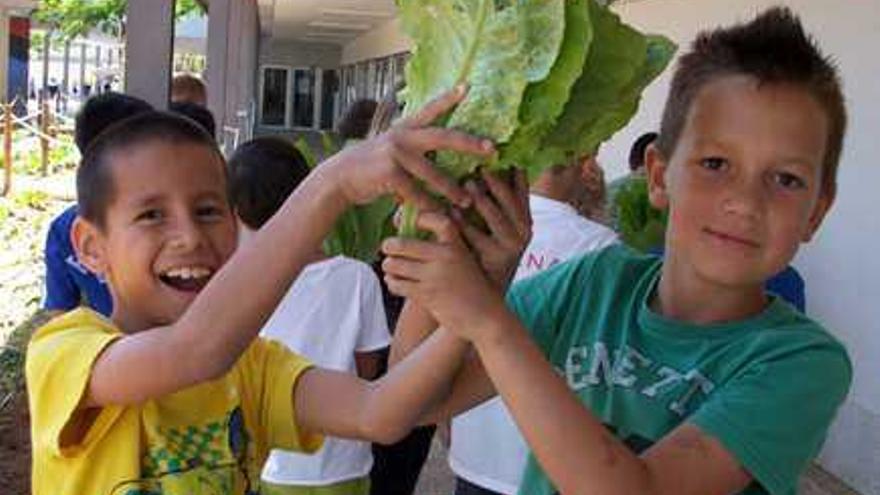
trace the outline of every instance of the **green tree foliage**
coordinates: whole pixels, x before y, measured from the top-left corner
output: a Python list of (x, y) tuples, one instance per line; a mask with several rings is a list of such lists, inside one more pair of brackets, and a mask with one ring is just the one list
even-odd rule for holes
[[(98, 29), (107, 34), (120, 38), (125, 36), (125, 19), (128, 0), (41, 0), (38, 8), (33, 15), (34, 20), (46, 24), (57, 38), (66, 40), (85, 35), (93, 29)], [(195, 0), (176, 0), (175, 15), (180, 18), (195, 12), (203, 12), (202, 6)]]

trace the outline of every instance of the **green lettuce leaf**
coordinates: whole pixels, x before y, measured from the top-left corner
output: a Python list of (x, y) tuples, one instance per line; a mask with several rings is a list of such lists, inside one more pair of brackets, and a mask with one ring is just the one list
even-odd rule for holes
[[(543, 80), (552, 68), (563, 40), (565, 0), (521, 0), (496, 3), (492, 0), (398, 0), (399, 14), (403, 29), (414, 42), (413, 54), (406, 68), (406, 114), (414, 112), (433, 98), (463, 82), (469, 85), (469, 95), (453, 111), (446, 122), (447, 126), (492, 139), (497, 143), (506, 142), (516, 129), (522, 97), (528, 83)], [(450, 152), (438, 152), (436, 164), (452, 177), (460, 178), (474, 171), (484, 161), (476, 157)]]
[[(593, 30), (589, 14), (588, 0), (570, 0), (565, 7), (565, 26), (564, 39), (555, 63), (546, 79), (529, 85), (526, 89), (520, 111), (519, 126), (508, 143), (501, 146), (497, 168), (501, 169), (514, 168), (529, 168), (535, 161), (542, 139), (551, 130), (565, 107), (570, 95), (572, 86), (582, 74), (587, 53), (593, 38)], [(530, 169), (530, 178), (534, 175)]]
[[(594, 2), (590, 2), (590, 16), (594, 31), (593, 42), (589, 51), (582, 74), (573, 87), (566, 107), (555, 126), (546, 136), (530, 168), (537, 172), (554, 165), (569, 163), (583, 155), (595, 153), (601, 143), (609, 138), (626, 123), (635, 111), (632, 100), (638, 101), (638, 94), (651, 79), (643, 77), (649, 50), (648, 38), (621, 22), (616, 14)], [(616, 111), (617, 117), (606, 117), (606, 113)], [(627, 97), (635, 91), (635, 98)], [(666, 67), (667, 58), (661, 66)]]

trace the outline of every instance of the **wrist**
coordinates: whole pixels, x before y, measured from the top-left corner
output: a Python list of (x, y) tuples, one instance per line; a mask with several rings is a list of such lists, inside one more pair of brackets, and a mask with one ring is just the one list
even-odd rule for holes
[(498, 298), (486, 311), (481, 312), (482, 318), (472, 325), (473, 331), (469, 332), (472, 336), (472, 343), (476, 346), (482, 346), (489, 345), (503, 338), (510, 330), (510, 326), (519, 323), (507, 308), (502, 298)]
[(342, 179), (338, 171), (339, 167), (333, 157), (332, 157), (314, 169), (307, 180), (300, 186), (315, 204), (320, 206), (322, 212), (327, 213), (334, 220), (339, 216), (350, 206), (342, 184)]

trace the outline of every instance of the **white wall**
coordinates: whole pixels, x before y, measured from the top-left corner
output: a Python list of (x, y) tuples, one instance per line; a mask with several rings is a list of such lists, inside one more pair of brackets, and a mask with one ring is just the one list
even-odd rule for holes
[(339, 68), (342, 51), (340, 46), (327, 43), (309, 43), (290, 40), (282, 40), (264, 37), (260, 43), (259, 58), (260, 65), (279, 65), (295, 67), (319, 67), (323, 69), (334, 69)]
[[(880, 184), (880, 27), (880, 0), (783, 0), (644, 0), (619, 4), (615, 8), (625, 20), (645, 31), (662, 33), (676, 40), (683, 51), (698, 31), (750, 18), (761, 9), (778, 4), (788, 5), (797, 13), (823, 49), (837, 60), (843, 79), (850, 120), (839, 176), (839, 192), (837, 201), (815, 240), (804, 247), (794, 263), (806, 280), (808, 313), (822, 322), (846, 344), (855, 367), (855, 378), (850, 394), (831, 431), (820, 460), (823, 465), (863, 494), (880, 494), (880, 301), (875, 300), (880, 293), (876, 285), (880, 276), (880, 216), (871, 206), (880, 206), (877, 201)], [(639, 113), (629, 125), (603, 147), (599, 157), (610, 179), (625, 173), (629, 146), (639, 134), (658, 128), (671, 69), (647, 90)]]
[(383, 57), (408, 50), (410, 46), (410, 40), (401, 32), (398, 19), (394, 19), (362, 35), (343, 47), (341, 65), (346, 65), (360, 61)]

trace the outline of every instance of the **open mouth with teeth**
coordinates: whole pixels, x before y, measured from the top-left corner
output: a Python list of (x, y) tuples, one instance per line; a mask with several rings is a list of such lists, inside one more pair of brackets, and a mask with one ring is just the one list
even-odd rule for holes
[(168, 270), (159, 275), (160, 280), (165, 284), (177, 290), (187, 292), (198, 292), (207, 284), (213, 273), (211, 269), (203, 267), (181, 267)]

